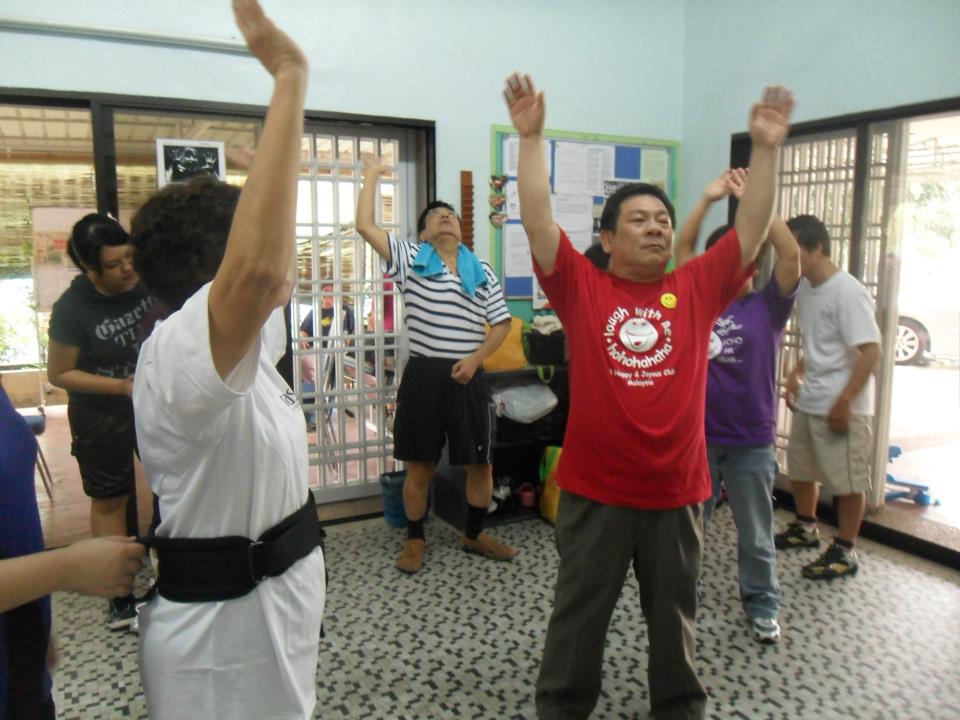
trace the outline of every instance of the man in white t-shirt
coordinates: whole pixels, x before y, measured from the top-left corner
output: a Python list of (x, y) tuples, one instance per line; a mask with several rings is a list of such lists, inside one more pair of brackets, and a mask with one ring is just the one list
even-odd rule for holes
[(872, 484), (869, 461), (874, 395), (872, 372), (880, 356), (880, 332), (874, 316), (874, 307), (866, 289), (850, 274), (840, 269), (830, 258), (830, 237), (823, 223), (812, 215), (801, 215), (787, 222), (800, 247), (802, 276), (796, 303), (803, 336), (802, 356), (787, 380), (787, 403), (794, 412), (788, 451), (788, 468), (796, 509), (796, 518), (775, 540), (778, 549), (819, 547), (820, 539), (815, 513), (821, 488), (838, 499), (838, 531), (833, 544), (815, 561), (803, 567), (803, 577), (816, 580), (853, 575), (859, 570), (854, 546), (864, 514), (866, 494)]

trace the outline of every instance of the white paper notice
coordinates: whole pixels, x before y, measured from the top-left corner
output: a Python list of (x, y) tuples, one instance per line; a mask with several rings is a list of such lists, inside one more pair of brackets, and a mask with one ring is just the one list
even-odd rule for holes
[(665, 150), (644, 147), (641, 156), (641, 181), (657, 185), (666, 191), (667, 187), (669, 160), (669, 153)]
[(607, 145), (587, 145), (585, 153), (586, 180), (586, 188), (590, 195), (603, 196), (604, 192), (603, 181), (613, 178), (615, 165), (615, 147)]
[(593, 215), (593, 200), (591, 196), (577, 195), (552, 195), (551, 199), (555, 221), (566, 232), (572, 243), (578, 250), (583, 251), (592, 243)]
[(580, 143), (558, 142), (556, 144), (554, 187), (555, 193), (563, 195), (582, 195), (588, 193), (586, 166), (586, 145)]
[(503, 143), (503, 158), (502, 160), (503, 174), (513, 177), (517, 175), (517, 170), (519, 150), (519, 138), (516, 136), (509, 136), (504, 138)]
[(509, 223), (503, 226), (502, 236), (503, 244), (502, 250), (504, 277), (529, 277), (533, 275), (532, 259), (526, 234), (521, 224)]
[[(512, 177), (516, 177), (517, 173), (519, 154), (519, 138), (516, 136), (509, 136), (504, 138), (503, 143), (502, 174)], [(552, 156), (551, 151), (551, 141), (545, 139), (544, 144), (544, 153), (548, 176), (552, 173), (551, 160)]]
[(504, 209), (509, 220), (515, 220), (520, 218), (520, 214), (518, 190), (516, 181), (511, 180), (506, 183), (505, 188), (506, 201)]
[(549, 306), (549, 301), (545, 293), (540, 285), (536, 276), (533, 276), (533, 288), (532, 305), (533, 309), (542, 309)]

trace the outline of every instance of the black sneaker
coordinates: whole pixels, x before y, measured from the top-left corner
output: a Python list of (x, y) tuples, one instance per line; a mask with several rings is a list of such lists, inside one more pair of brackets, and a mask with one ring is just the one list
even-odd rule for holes
[(109, 629), (114, 630), (122, 630), (128, 628), (133, 620), (136, 618), (136, 610), (133, 602), (129, 602), (119, 607), (112, 599), (108, 604), (107, 619), (106, 624)]
[(818, 528), (815, 526), (812, 532), (808, 532), (802, 523), (798, 521), (794, 521), (788, 524), (786, 531), (774, 535), (776, 549), (789, 549), (807, 547), (819, 547), (820, 543), (820, 536)]
[(824, 553), (815, 561), (803, 567), (802, 573), (805, 578), (813, 580), (828, 580), (840, 577), (856, 575), (858, 568), (857, 554), (851, 549), (844, 548), (834, 543), (830, 545)]

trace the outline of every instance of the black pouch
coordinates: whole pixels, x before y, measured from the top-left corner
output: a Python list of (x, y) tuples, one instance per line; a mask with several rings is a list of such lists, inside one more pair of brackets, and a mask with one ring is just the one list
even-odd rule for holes
[(524, 327), (522, 338), (522, 344), (527, 362), (531, 365), (564, 365), (567, 361), (566, 337), (562, 330), (557, 330), (545, 335), (529, 324)]

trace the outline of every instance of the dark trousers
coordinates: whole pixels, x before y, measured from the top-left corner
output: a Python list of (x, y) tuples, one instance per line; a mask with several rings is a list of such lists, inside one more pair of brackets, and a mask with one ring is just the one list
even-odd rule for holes
[(560, 498), (555, 536), (560, 556), (553, 611), (550, 619), (536, 691), (537, 716), (543, 720), (588, 718), (601, 690), (603, 654), (608, 627), (631, 561), (639, 584), (641, 607), (646, 620), (649, 646), (648, 682), (654, 718), (703, 720), (707, 698), (694, 664), (695, 644), (696, 581), (700, 573), (702, 546), (702, 506), (698, 504), (670, 510), (640, 510), (601, 504), (564, 491)]

